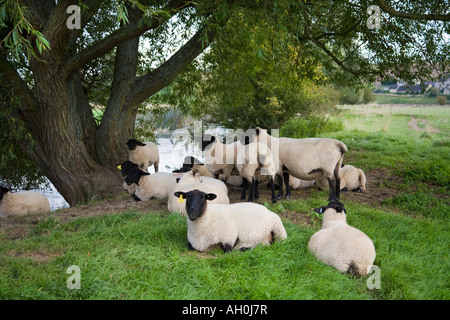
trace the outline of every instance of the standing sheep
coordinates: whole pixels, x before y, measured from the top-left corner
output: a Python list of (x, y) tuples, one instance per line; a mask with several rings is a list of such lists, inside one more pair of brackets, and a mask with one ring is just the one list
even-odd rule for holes
[[(344, 155), (348, 150), (344, 143), (335, 139), (323, 138), (307, 138), (303, 139), (283, 138), (278, 138), (270, 136), (265, 129), (257, 127), (248, 129), (241, 138), (241, 141), (260, 142), (267, 144), (272, 152), (274, 159), (277, 159), (279, 165), (276, 169), (279, 180), (283, 177), (286, 187), (286, 197), (290, 198), (289, 178), (289, 174), (297, 178), (304, 180), (316, 180), (323, 177), (327, 179), (330, 192), (329, 195), (329, 201), (339, 199), (340, 187), (339, 169), (340, 169)], [(282, 185), (280, 182), (280, 188), (279, 197), (283, 195)]]
[(23, 191), (15, 193), (11, 193), (9, 189), (5, 187), (0, 187), (0, 216), (18, 215), (22, 215), (41, 212), (44, 213), (50, 212), (50, 205), (48, 199), (43, 195), (39, 193), (32, 191)]
[[(339, 174), (341, 182), (340, 186), (342, 191), (349, 191), (366, 192), (366, 177), (363, 171), (360, 169), (350, 165), (346, 165), (341, 167)], [(326, 181), (322, 178), (318, 180), (317, 179), (316, 183), (321, 189), (325, 189), (327, 185)]]
[(220, 246), (226, 254), (234, 249), (244, 250), (256, 247), (259, 244), (267, 245), (273, 243), (275, 238), (282, 239), (287, 239), (287, 234), (279, 216), (272, 212), (262, 205), (253, 203), (218, 204), (208, 203), (216, 198), (215, 193), (207, 193), (197, 190), (193, 190), (188, 192), (176, 192), (174, 196), (185, 198), (188, 230), (187, 229), (188, 248), (200, 251), (208, 251)]
[(162, 199), (168, 197), (172, 189), (176, 184), (176, 177), (171, 173), (163, 172), (159, 172), (151, 174), (142, 170), (138, 168), (131, 168), (125, 180), (128, 185), (136, 184), (135, 196), (135, 200), (147, 201), (153, 198)]
[(375, 259), (375, 248), (373, 243), (369, 237), (361, 231), (348, 225), (346, 221), (346, 212), (343, 204), (337, 201), (332, 201), (326, 206), (314, 210), (319, 213), (323, 213), (323, 218), (322, 229), (314, 234), (310, 239), (308, 246), (311, 253), (319, 260), (335, 268), (342, 273), (350, 273), (354, 276), (366, 275), (369, 273)]
[(155, 143), (151, 142), (143, 142), (145, 143), (140, 142), (135, 139), (129, 139), (127, 143), (129, 151), (129, 159), (130, 161), (138, 164), (141, 169), (148, 171), (148, 166), (154, 165), (155, 172), (158, 172), (159, 168), (159, 152), (158, 148)]
[(275, 168), (276, 166), (270, 149), (266, 144), (260, 143), (250, 143), (239, 149), (236, 158), (236, 166), (240, 174), (244, 179), (241, 199), (245, 199), (247, 186), (250, 182), (250, 192), (248, 202), (252, 202), (254, 197), (259, 198), (257, 181), (264, 177), (269, 176), (269, 183), (272, 193), (271, 192), (272, 203), (276, 202), (274, 179), (276, 173)]

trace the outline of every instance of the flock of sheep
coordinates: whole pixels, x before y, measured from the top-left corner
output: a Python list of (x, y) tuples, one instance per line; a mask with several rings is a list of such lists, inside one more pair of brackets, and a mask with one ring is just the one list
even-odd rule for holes
[[(287, 233), (279, 216), (262, 205), (252, 202), (259, 197), (258, 184), (267, 179), (271, 190), (271, 198), (273, 202), (283, 197), (290, 198), (292, 188), (309, 186), (314, 182), (323, 189), (329, 188), (329, 205), (314, 210), (323, 214), (322, 229), (311, 237), (308, 248), (315, 257), (342, 272), (350, 273), (356, 276), (368, 274), (375, 259), (375, 249), (371, 239), (359, 230), (347, 225), (344, 205), (338, 201), (341, 189), (365, 191), (365, 175), (361, 170), (351, 166), (342, 166), (343, 157), (348, 148), (341, 141), (325, 138), (308, 138), (304, 139), (278, 138), (270, 136), (265, 129), (256, 127), (248, 129), (235, 143), (223, 144), (211, 135), (202, 135), (201, 146), (205, 156), (204, 165), (192, 157), (186, 157), (182, 168), (171, 173), (159, 172), (159, 148), (152, 142), (140, 142), (134, 139), (128, 140), (129, 159), (118, 166), (124, 178), (123, 186), (136, 201), (147, 201), (153, 198), (167, 199), (168, 210), (187, 217), (187, 230), (188, 248), (192, 250), (205, 251), (220, 247), (227, 253), (234, 249), (246, 250), (261, 244), (265, 245), (287, 238)], [(50, 207), (47, 197), (32, 191), (12, 193), (6, 187), (0, 187), (0, 215), (20, 215), (38, 212), (50, 212)], [(241, 200), (245, 198), (249, 188), (248, 201), (230, 204), (227, 185), (242, 186)], [(153, 165), (155, 169), (155, 174), (148, 173), (148, 168)], [(278, 196), (275, 193), (275, 183), (279, 188)]]
[[(362, 232), (346, 223), (346, 212), (343, 204), (338, 201), (341, 190), (355, 190), (365, 192), (365, 175), (361, 170), (349, 165), (342, 166), (343, 157), (348, 148), (341, 141), (324, 138), (309, 138), (305, 139), (277, 138), (270, 136), (265, 129), (257, 128), (248, 129), (236, 142), (224, 144), (213, 136), (205, 134), (200, 141), (205, 157), (205, 164), (192, 157), (186, 157), (182, 168), (171, 173), (158, 171), (159, 155), (157, 146), (151, 142), (140, 143), (134, 139), (128, 140), (129, 152), (129, 159), (118, 166), (125, 178), (123, 186), (136, 200), (147, 201), (153, 198), (167, 199), (168, 210), (187, 217), (187, 236), (189, 250), (207, 251), (221, 246), (224, 252), (235, 250), (247, 250), (260, 244), (265, 245), (287, 238), (287, 233), (279, 216), (262, 205), (252, 202), (259, 197), (258, 186), (262, 181), (267, 181), (271, 189), (271, 198), (273, 202), (283, 197), (290, 198), (292, 188), (311, 186), (314, 182), (323, 189), (329, 188), (329, 205), (314, 210), (323, 214), (322, 229), (312, 236), (308, 245), (310, 252), (321, 261), (339, 270), (356, 276), (369, 274), (375, 258), (375, 248), (370, 238)], [(245, 199), (249, 190), (248, 201), (230, 204), (227, 185), (242, 186), (241, 200)], [(155, 173), (151, 174), (146, 171), (150, 165), (155, 165)], [(280, 188), (277, 196), (275, 192), (275, 183)]]

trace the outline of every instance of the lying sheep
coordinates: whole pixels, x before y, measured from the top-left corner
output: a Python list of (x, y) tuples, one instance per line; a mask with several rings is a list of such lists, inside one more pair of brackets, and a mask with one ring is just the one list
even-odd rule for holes
[[(340, 185), (342, 191), (349, 191), (366, 192), (366, 177), (363, 171), (360, 169), (350, 165), (345, 165), (340, 168), (339, 174), (341, 182)], [(323, 178), (316, 180), (316, 184), (322, 189), (324, 189), (327, 187), (327, 183)]]
[(172, 171), (174, 172), (172, 173), (180, 173), (187, 172), (191, 170), (195, 170), (198, 171), (201, 176), (210, 177), (214, 177), (206, 167), (205, 165), (195, 158), (191, 156), (187, 156), (184, 160), (183, 165), (180, 169)]
[(276, 238), (281, 239), (287, 239), (287, 234), (279, 216), (268, 210), (264, 205), (253, 203), (218, 204), (208, 203), (216, 198), (216, 194), (212, 193), (206, 193), (196, 189), (188, 192), (175, 192), (175, 197), (184, 197), (186, 203), (187, 223), (188, 228), (187, 232), (188, 244), (188, 248), (192, 250), (205, 251), (221, 246), (224, 252), (229, 252), (234, 249), (245, 250), (255, 247), (259, 244), (267, 245), (273, 243)]
[(176, 212), (186, 217), (185, 205), (184, 200), (179, 198), (175, 197), (174, 192), (187, 192), (196, 189), (200, 190), (204, 192), (214, 192), (217, 196), (212, 202), (214, 203), (229, 204), (228, 190), (224, 182), (220, 180), (208, 177), (202, 177), (194, 170), (193, 170), (184, 174), (173, 188), (169, 196), (168, 203), (168, 210), (171, 212)]
[(218, 141), (215, 137), (208, 134), (202, 136), (201, 148), (205, 153), (205, 163), (206, 167), (216, 179), (220, 174), (222, 179), (225, 183), (235, 167), (236, 160), (236, 156), (238, 151), (242, 146), (239, 141), (233, 143), (227, 144), (223, 144)]
[[(290, 175), (289, 176), (289, 184), (290, 190), (294, 190), (298, 189), (311, 187), (315, 182), (315, 180), (308, 181), (300, 179), (297, 178)], [(279, 182), (277, 178), (275, 181), (275, 186), (279, 186)]]
[(176, 177), (172, 173), (160, 172), (155, 173), (151, 174), (142, 170), (138, 168), (131, 168), (125, 180), (128, 185), (136, 184), (135, 196), (135, 200), (147, 201), (153, 198), (162, 199), (168, 197), (172, 189), (176, 184)]
[(9, 189), (5, 187), (0, 187), (0, 217), (4, 216), (15, 215), (22, 215), (34, 213), (46, 213), (50, 212), (50, 205), (48, 199), (43, 195), (39, 193), (32, 191), (23, 191), (15, 193), (11, 193)]
[(360, 230), (350, 226), (346, 222), (346, 212), (343, 204), (337, 201), (332, 201), (326, 206), (314, 210), (319, 213), (323, 213), (323, 218), (322, 229), (314, 234), (310, 239), (308, 246), (311, 253), (319, 260), (335, 268), (342, 273), (350, 273), (354, 276), (366, 275), (369, 273), (375, 259), (375, 250), (374, 245), (370, 238)]
[(242, 194), (241, 199), (245, 198), (248, 185), (250, 182), (250, 192), (248, 200), (249, 202), (253, 201), (254, 197), (259, 198), (257, 181), (264, 177), (269, 177), (269, 183), (272, 193), (272, 203), (276, 202), (274, 179), (276, 173), (274, 160), (271, 151), (267, 145), (262, 143), (250, 143), (239, 149), (236, 158), (236, 166), (240, 174), (244, 179)]
[[(324, 138), (307, 138), (303, 139), (283, 138), (278, 138), (270, 136), (266, 130), (257, 127), (247, 130), (241, 138), (241, 142), (248, 140), (250, 142), (261, 142), (267, 144), (271, 150), (274, 158), (278, 160), (278, 168), (276, 168), (279, 181), (284, 178), (286, 189), (286, 198), (290, 197), (289, 178), (289, 174), (297, 178), (304, 180), (316, 180), (323, 177), (327, 179), (330, 192), (329, 195), (329, 201), (339, 199), (340, 185), (339, 170), (341, 166), (345, 152), (347, 152), (347, 148), (343, 142), (334, 139)], [(279, 197), (283, 195), (282, 183), (280, 183), (280, 188)]]
[[(133, 168), (137, 168), (140, 166), (139, 165), (130, 161), (124, 161), (123, 163), (118, 165), (117, 168), (120, 170), (123, 177), (126, 177), (131, 169)], [(125, 190), (133, 197), (137, 200), (134, 196), (137, 184), (133, 183), (129, 186), (124, 180), (123, 185), (123, 189)]]
[(129, 160), (133, 162), (138, 164), (141, 169), (148, 171), (148, 167), (153, 165), (156, 173), (159, 169), (159, 152), (158, 148), (155, 143), (151, 142), (143, 142), (145, 143), (140, 142), (135, 139), (129, 139), (127, 143), (129, 150)]

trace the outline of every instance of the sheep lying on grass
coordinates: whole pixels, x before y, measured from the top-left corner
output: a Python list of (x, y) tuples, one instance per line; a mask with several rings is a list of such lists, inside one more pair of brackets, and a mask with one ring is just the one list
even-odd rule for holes
[[(282, 174), (286, 187), (286, 198), (290, 197), (289, 178), (289, 174), (297, 178), (304, 180), (316, 180), (323, 177), (327, 179), (330, 192), (329, 195), (329, 201), (339, 199), (340, 185), (339, 170), (343, 161), (343, 157), (347, 150), (345, 144), (338, 140), (326, 138), (307, 138), (303, 139), (283, 138), (278, 138), (270, 136), (267, 132), (267, 130), (257, 127), (248, 129), (241, 137), (241, 142), (261, 142), (267, 144), (271, 150), (274, 158), (278, 160), (279, 165), (276, 169), (280, 183)], [(279, 198), (283, 195), (282, 184), (281, 182), (280, 187)]]
[[(123, 163), (118, 165), (117, 168), (120, 170), (123, 177), (126, 177), (131, 169), (133, 168), (137, 168), (140, 166), (139, 165), (130, 161), (124, 161)], [(133, 183), (129, 185), (124, 181), (123, 184), (123, 189), (127, 191), (131, 196), (137, 200), (134, 195), (136, 188), (137, 184)]]
[(4, 216), (15, 215), (23, 215), (33, 213), (45, 213), (50, 212), (50, 205), (48, 199), (43, 195), (39, 193), (32, 191), (23, 191), (15, 193), (11, 193), (9, 189), (5, 187), (0, 187), (0, 217)]
[(162, 199), (168, 197), (172, 189), (176, 184), (176, 177), (172, 173), (160, 172), (150, 174), (138, 168), (131, 168), (125, 180), (128, 185), (136, 184), (135, 196), (136, 196), (135, 200), (147, 201), (153, 198)]
[(224, 182), (220, 180), (208, 177), (201, 177), (195, 169), (184, 174), (173, 188), (169, 196), (168, 203), (168, 210), (171, 212), (176, 212), (186, 217), (185, 205), (184, 200), (179, 198), (174, 195), (174, 193), (179, 192), (187, 192), (196, 189), (209, 193), (213, 192), (217, 197), (211, 202), (216, 203), (229, 204), (228, 190)]
[(182, 173), (187, 172), (191, 170), (195, 170), (198, 171), (201, 176), (209, 177), (213, 177), (213, 176), (202, 162), (191, 156), (187, 156), (184, 160), (183, 165), (180, 169), (172, 171), (174, 172), (172, 173)]
[[(360, 169), (350, 165), (346, 165), (341, 167), (339, 172), (340, 180), (341, 181), (340, 186), (342, 191), (349, 191), (366, 192), (366, 177), (363, 171)], [(326, 189), (327, 183), (324, 178), (316, 180), (316, 184), (322, 189)]]
[(245, 198), (248, 185), (250, 182), (250, 192), (248, 200), (250, 202), (259, 197), (257, 181), (261, 180), (262, 178), (269, 177), (269, 183), (272, 193), (272, 203), (276, 202), (274, 179), (276, 173), (274, 160), (271, 152), (268, 146), (262, 143), (250, 143), (239, 149), (236, 158), (236, 166), (240, 174), (244, 179), (242, 194), (241, 199)]
[(133, 162), (138, 164), (141, 169), (148, 171), (148, 166), (154, 165), (155, 172), (158, 172), (159, 168), (159, 151), (155, 143), (151, 142), (143, 142), (145, 143), (140, 142), (135, 139), (129, 139), (127, 143), (129, 150), (129, 160)]
[(370, 238), (361, 231), (348, 225), (346, 221), (346, 212), (343, 204), (337, 201), (332, 201), (326, 206), (314, 210), (319, 213), (323, 213), (323, 218), (322, 229), (314, 234), (310, 239), (308, 246), (311, 253), (319, 260), (335, 268), (342, 273), (349, 273), (355, 276), (366, 275), (369, 273), (375, 259), (375, 250), (374, 245)]
[(218, 204), (208, 203), (216, 198), (215, 193), (206, 193), (196, 189), (188, 192), (175, 192), (175, 197), (183, 197), (185, 199), (185, 207), (188, 218), (187, 219), (188, 230), (187, 231), (188, 245), (189, 249), (194, 249), (200, 251), (207, 251), (215, 248), (221, 246), (224, 252), (229, 252), (234, 249), (245, 250), (255, 247), (259, 244), (267, 245), (273, 243), (275, 239), (287, 239), (287, 234), (279, 216), (272, 212), (262, 205), (253, 203)]

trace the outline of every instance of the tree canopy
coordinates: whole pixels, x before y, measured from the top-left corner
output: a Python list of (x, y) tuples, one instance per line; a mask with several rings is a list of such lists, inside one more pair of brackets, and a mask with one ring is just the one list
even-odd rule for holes
[[(115, 193), (120, 189), (119, 174), (114, 166), (128, 157), (125, 142), (132, 136), (139, 107), (155, 94), (177, 79), (172, 91), (178, 96), (177, 104), (183, 109), (182, 101), (200, 99), (211, 108), (225, 106), (224, 111), (251, 114), (254, 103), (271, 110), (278, 110), (267, 125), (284, 122), (298, 104), (305, 104), (316, 86), (368, 82), (389, 76), (412, 82), (421, 79), (437, 78), (449, 72), (449, 8), (444, 1), (324, 0), (251, 0), (209, 1), (95, 0), (0, 0), (0, 93), (3, 99), (15, 101), (2, 111), (2, 130), (16, 131), (15, 121), (20, 121), (23, 134), (9, 136), (7, 144), (1, 146), (3, 155), (8, 156), (13, 136), (19, 149), (55, 186), (71, 205)], [(381, 9), (380, 29), (369, 29), (366, 22), (370, 16), (366, 9), (374, 3)], [(80, 28), (69, 28), (68, 19), (77, 19), (67, 8), (73, 4), (79, 8)], [(253, 117), (264, 124), (265, 118), (255, 113)]]

